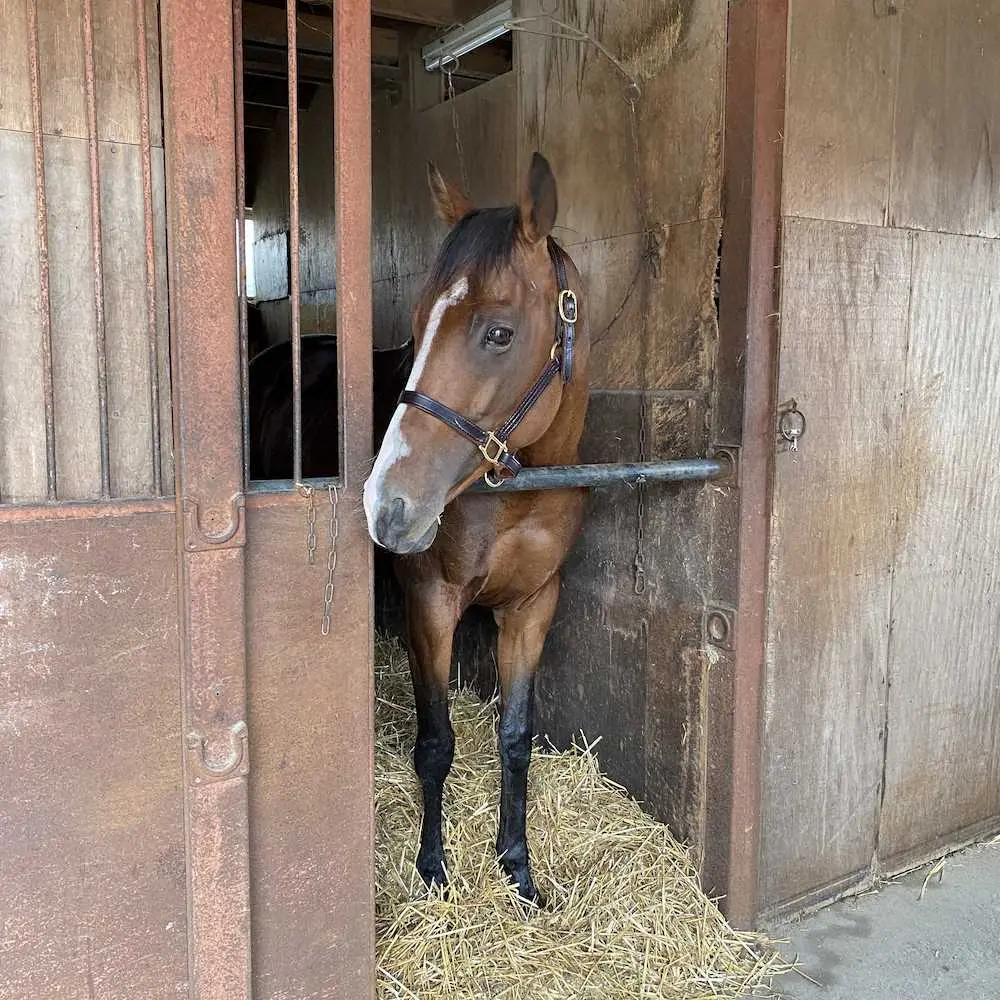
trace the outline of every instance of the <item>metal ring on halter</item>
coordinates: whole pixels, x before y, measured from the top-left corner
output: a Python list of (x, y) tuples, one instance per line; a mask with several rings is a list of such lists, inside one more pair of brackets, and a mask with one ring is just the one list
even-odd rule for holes
[(577, 301), (575, 293), (569, 289), (564, 289), (560, 291), (558, 299), (558, 309), (559, 315), (563, 322), (571, 325), (576, 323), (577, 319)]
[[(503, 485), (504, 477), (497, 475), (497, 469), (489, 469), (484, 475), (484, 480), (489, 487), (496, 489)], [(495, 479), (490, 477), (495, 475)]]

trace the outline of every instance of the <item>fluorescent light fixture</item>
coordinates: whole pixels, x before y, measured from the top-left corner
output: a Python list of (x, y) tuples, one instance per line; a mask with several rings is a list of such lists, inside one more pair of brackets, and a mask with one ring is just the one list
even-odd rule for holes
[(504, 0), (467, 23), (454, 29), (422, 49), (422, 54), (425, 70), (429, 72), (440, 69), (442, 65), (459, 58), (469, 52), (509, 32), (508, 24), (513, 18), (513, 0)]

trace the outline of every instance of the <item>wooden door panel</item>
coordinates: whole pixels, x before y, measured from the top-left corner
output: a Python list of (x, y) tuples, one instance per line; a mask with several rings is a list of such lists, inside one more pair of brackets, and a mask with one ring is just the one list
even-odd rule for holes
[(882, 864), (894, 869), (996, 827), (1000, 813), (1000, 586), (1000, 483), (995, 471), (995, 457), (1000, 449), (1000, 429), (994, 416), (1000, 407), (1000, 305), (996, 292), (1000, 278), (1000, 244), (992, 240), (919, 233), (916, 237), (903, 436), (895, 493), (898, 551), (894, 577), (885, 799), (880, 835)]
[(838, 881), (866, 876), (875, 850), (883, 756), (893, 529), (893, 460), (901, 448), (900, 394), (905, 355), (910, 269), (910, 235), (826, 222), (787, 220), (784, 228), (782, 324), (779, 401), (794, 397), (809, 423), (800, 450), (777, 455), (774, 482), (765, 699), (761, 885), (763, 907), (772, 907)]

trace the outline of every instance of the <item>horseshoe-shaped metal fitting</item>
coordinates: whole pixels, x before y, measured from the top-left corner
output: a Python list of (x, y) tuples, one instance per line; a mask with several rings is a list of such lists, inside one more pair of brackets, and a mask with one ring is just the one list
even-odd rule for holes
[(248, 733), (246, 722), (240, 720), (219, 736), (229, 742), (228, 751), (223, 759), (219, 761), (209, 760), (207, 749), (211, 738), (195, 731), (188, 734), (186, 740), (186, 747), (194, 784), (226, 780), (232, 777), (245, 776), (249, 769)]

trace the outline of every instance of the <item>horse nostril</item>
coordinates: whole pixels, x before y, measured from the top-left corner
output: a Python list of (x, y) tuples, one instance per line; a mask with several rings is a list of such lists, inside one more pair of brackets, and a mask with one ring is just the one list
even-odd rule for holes
[(390, 507), (389, 520), (390, 524), (399, 527), (405, 522), (406, 504), (402, 497), (397, 497), (393, 499)]
[(376, 519), (376, 526), (379, 539), (385, 543), (389, 543), (404, 532), (407, 512), (407, 504), (404, 498), (397, 496), (381, 506)]

